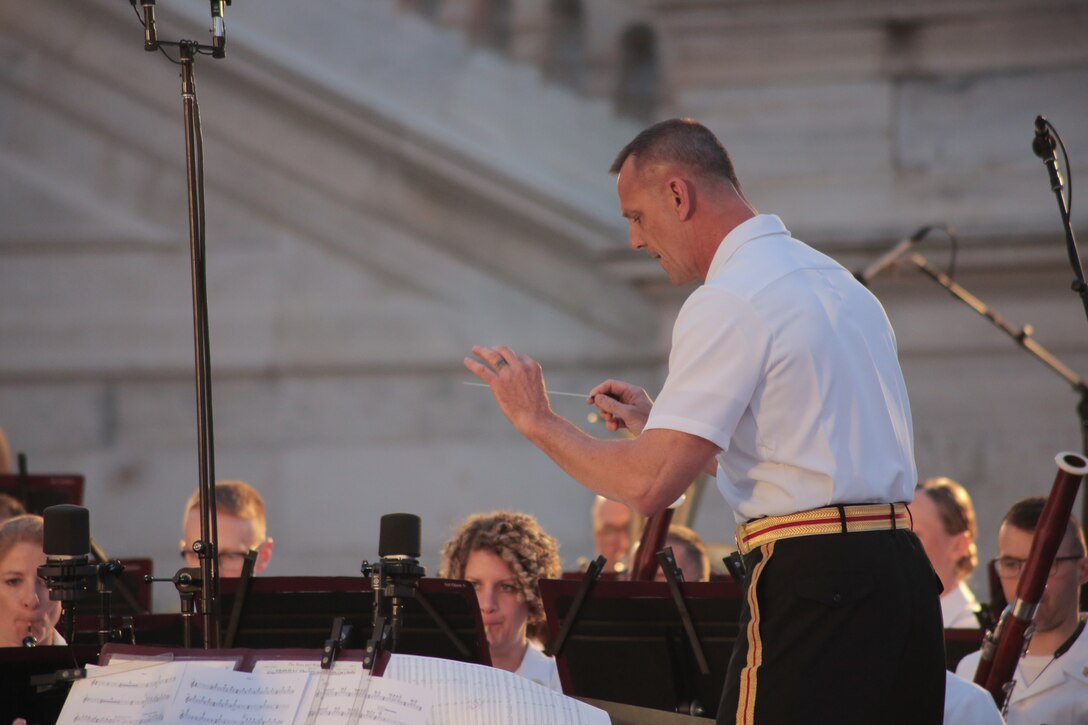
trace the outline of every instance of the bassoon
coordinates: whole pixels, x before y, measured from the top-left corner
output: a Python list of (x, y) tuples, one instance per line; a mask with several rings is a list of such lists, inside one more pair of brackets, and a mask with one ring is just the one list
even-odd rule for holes
[(655, 554), (664, 547), (675, 510), (684, 502), (685, 497), (681, 496), (677, 501), (662, 511), (649, 517), (643, 529), (639, 544), (628, 577), (630, 581), (653, 581), (659, 564)]
[(1076, 495), (1088, 470), (1088, 460), (1075, 453), (1066, 452), (1056, 455), (1058, 473), (1037, 525), (1030, 549), (1019, 580), (1014, 601), (1005, 609), (996, 627), (985, 635), (974, 681), (989, 691), (998, 707), (1003, 710), (1012, 688), (1012, 680), (1017, 662), (1025, 650), (1031, 635), (1030, 628), (1043, 593), (1059, 547), (1065, 535)]

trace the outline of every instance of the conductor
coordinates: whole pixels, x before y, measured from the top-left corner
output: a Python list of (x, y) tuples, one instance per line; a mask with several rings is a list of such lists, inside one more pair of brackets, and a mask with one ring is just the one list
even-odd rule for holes
[(838, 263), (793, 238), (777, 216), (759, 214), (743, 195), (727, 151), (707, 128), (689, 119), (675, 119), (650, 126), (622, 149), (613, 164), (621, 211), (630, 228), (629, 245), (657, 259), (674, 284), (702, 281), (687, 299), (674, 324), (668, 374), (655, 403), (643, 388), (608, 379), (589, 394), (611, 431), (625, 426), (635, 437), (611, 440), (593, 438), (551, 411), (539, 363), (505, 346), (473, 348), (464, 365), (490, 386), (500, 408), (515, 428), (585, 487), (650, 515), (672, 503), (701, 470), (712, 474), (738, 520), (737, 541), (747, 569), (740, 633), (730, 661), (718, 723), (898, 723), (920, 725), (941, 723), (945, 680), (939, 583), (910, 524), (907, 508), (916, 480), (910, 412), (892, 330), (880, 303)]

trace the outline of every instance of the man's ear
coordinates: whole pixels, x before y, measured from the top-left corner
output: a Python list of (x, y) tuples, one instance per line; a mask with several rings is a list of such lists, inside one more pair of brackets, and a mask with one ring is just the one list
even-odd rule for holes
[(1078, 575), (1078, 583), (1083, 586), (1084, 584), (1088, 583), (1088, 556), (1084, 556), (1076, 562)]
[(274, 541), (270, 536), (258, 547), (258, 556), (254, 566), (254, 575), (263, 572), (268, 566), (274, 547)]
[(690, 181), (681, 177), (670, 177), (666, 184), (670, 202), (675, 213), (680, 221), (687, 221), (695, 211), (695, 187)]
[(970, 547), (971, 541), (971, 536), (969, 532), (964, 531), (954, 537), (953, 542), (953, 552), (957, 560), (966, 555)]

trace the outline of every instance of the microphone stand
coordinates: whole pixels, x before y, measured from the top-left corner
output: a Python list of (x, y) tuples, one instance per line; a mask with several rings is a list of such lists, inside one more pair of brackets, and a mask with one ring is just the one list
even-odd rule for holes
[[(904, 258), (916, 266), (921, 272), (948, 291), (952, 296), (965, 304), (1010, 337), (1014, 342), (1068, 382), (1079, 396), (1079, 401), (1076, 409), (1080, 424), (1083, 451), (1088, 455), (1088, 383), (1032, 337), (1033, 331), (1031, 325), (1026, 325), (1018, 329), (1014, 327), (1001, 316), (939, 269), (933, 266), (920, 253), (911, 253)], [(1082, 521), (1088, 521), (1088, 498), (1085, 498)]]
[(1065, 156), (1065, 148), (1052, 124), (1044, 116), (1037, 116), (1035, 123), (1035, 137), (1032, 144), (1033, 153), (1042, 160), (1047, 170), (1052, 190), (1055, 195), (1065, 233), (1069, 261), (1075, 275), (1075, 279), (1071, 286), (1073, 291), (1079, 295), (1088, 317), (1088, 290), (1070, 216), (1070, 207), (1063, 192), (1064, 186), (1057, 164), (1056, 153), (1056, 146), (1061, 144)]
[(158, 40), (155, 24), (154, 0), (140, 0), (143, 9), (144, 47), (150, 53), (169, 45), (178, 49), (181, 72), (190, 239), (194, 332), (194, 346), (199, 469), (200, 538), (191, 544), (200, 561), (199, 583), (191, 574), (181, 578), (182, 569), (174, 579), (186, 579), (185, 588), (178, 586), (183, 602), (194, 586), (199, 587), (203, 642), (204, 649), (218, 647), (220, 637), (218, 612), (219, 580), (217, 553), (218, 542), (215, 499), (210, 350), (206, 275), (205, 212), (202, 139), (194, 73), (195, 55), (204, 53), (220, 59), (224, 56), (222, 2), (213, 3), (213, 46), (207, 46), (188, 40), (170, 42)]

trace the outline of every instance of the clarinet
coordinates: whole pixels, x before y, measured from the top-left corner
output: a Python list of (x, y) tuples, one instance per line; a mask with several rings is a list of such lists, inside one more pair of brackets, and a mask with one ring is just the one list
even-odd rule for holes
[(1031, 626), (1059, 546), (1064, 536), (1076, 496), (1088, 470), (1088, 460), (1075, 453), (1065, 452), (1055, 456), (1058, 472), (1049, 496), (1040, 517), (1026, 562), (1018, 584), (1015, 599), (1003, 612), (995, 628), (987, 633), (983, 641), (980, 659), (974, 681), (989, 691), (1000, 710), (1004, 712), (1014, 684), (1012, 679), (1017, 662), (1026, 650), (1031, 636)]

